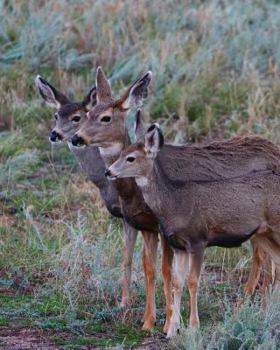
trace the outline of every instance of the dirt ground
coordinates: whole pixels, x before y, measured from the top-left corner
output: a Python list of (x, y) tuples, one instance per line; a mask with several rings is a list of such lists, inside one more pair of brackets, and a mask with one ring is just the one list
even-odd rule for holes
[(33, 329), (25, 329), (27, 328), (18, 329), (6, 327), (2, 327), (0, 330), (0, 347), (4, 349), (11, 350), (27, 350), (31, 349), (50, 350), (63, 349), (63, 347), (58, 346), (51, 343), (49, 338), (52, 334), (49, 332)]
[[(55, 332), (45, 331), (38, 329), (17, 328), (1, 327), (0, 330), (0, 348), (7, 350), (28, 350), (32, 349), (41, 350), (58, 350), (65, 349), (65, 347), (56, 345), (50, 340), (54, 337), (62, 337), (66, 339), (69, 338), (70, 340), (69, 334), (60, 332), (62, 333)], [(141, 346), (133, 347), (133, 349), (142, 350), (158, 350), (163, 349), (162, 344), (156, 344), (154, 340), (147, 338)], [(95, 347), (86, 345), (84, 346), (79, 346), (78, 349), (83, 350), (95, 349), (96, 350), (112, 349), (113, 348)]]

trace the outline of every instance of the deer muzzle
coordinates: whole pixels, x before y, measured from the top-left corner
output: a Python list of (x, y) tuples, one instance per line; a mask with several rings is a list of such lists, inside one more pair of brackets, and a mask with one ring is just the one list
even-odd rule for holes
[(106, 169), (104, 173), (105, 177), (106, 177), (110, 180), (114, 180), (117, 179), (117, 176), (113, 174), (112, 173), (110, 169)]
[(76, 134), (72, 137), (71, 141), (72, 145), (76, 147), (80, 147), (85, 146), (85, 143), (84, 139), (77, 134)]
[(58, 133), (54, 130), (52, 130), (49, 136), (49, 140), (53, 143), (58, 142), (63, 140), (63, 137)]

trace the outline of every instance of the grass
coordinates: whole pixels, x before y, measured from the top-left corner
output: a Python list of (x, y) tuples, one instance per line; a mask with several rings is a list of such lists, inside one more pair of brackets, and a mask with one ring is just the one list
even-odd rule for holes
[(90, 328), (93, 334), (103, 333), (102, 334), (104, 338), (105, 333), (109, 334), (110, 339), (101, 339), (97, 337), (93, 338), (85, 337), (74, 338), (70, 339), (56, 338), (53, 339), (56, 345), (63, 345), (70, 348), (76, 348), (82, 345), (108, 347), (118, 347), (116, 346), (128, 347), (130, 348), (142, 342), (145, 334), (134, 328), (124, 325), (120, 326), (116, 326), (110, 329), (100, 328), (100, 326)]
[(184, 350), (193, 349), (217, 349), (221, 350), (256, 349), (278, 349), (280, 345), (279, 328), (279, 312), (278, 308), (279, 302), (279, 293), (274, 293), (265, 310), (264, 310), (259, 299), (255, 300), (254, 302), (247, 300), (237, 314), (232, 305), (228, 300), (225, 304), (225, 313), (223, 317), (223, 321), (214, 326), (208, 327), (208, 332), (203, 331), (194, 331), (190, 329), (183, 329), (178, 336), (172, 340), (172, 346), (176, 349)]
[[(112, 86), (117, 95), (142, 71), (150, 69), (154, 72), (154, 81), (145, 107), (146, 121), (160, 121), (167, 140), (177, 142), (227, 138), (237, 134), (256, 133), (280, 143), (279, 115), (280, 111), (279, 48), (279, 1), (208, 1), (129, 1), (117, 2), (110, 0), (89, 1), (69, 5), (66, 1), (0, 1), (0, 328), (26, 327), (52, 332), (53, 341), (67, 348), (75, 348), (100, 346), (129, 347), (140, 344), (149, 336), (163, 348), (188, 349), (200, 348), (215, 349), (275, 349), (279, 347), (278, 308), (269, 308), (266, 314), (262, 312), (258, 298), (246, 303), (244, 309), (236, 321), (232, 317), (235, 302), (242, 294), (243, 283), (250, 267), (251, 253), (249, 244), (230, 250), (215, 248), (208, 249), (200, 288), (199, 309), (202, 327), (199, 335), (186, 330), (172, 343), (168, 344), (162, 340), (161, 330), (164, 323), (164, 298), (161, 279), (157, 283), (157, 326), (154, 334), (148, 335), (140, 331), (144, 307), (145, 292), (141, 260), (142, 241), (138, 240), (134, 259), (131, 306), (127, 311), (119, 307), (121, 288), (121, 269), (123, 237), (121, 224), (109, 216), (102, 204), (97, 190), (80, 172), (79, 167), (65, 144), (53, 148), (46, 139), (53, 124), (53, 111), (42, 104), (34, 85), (34, 76), (40, 74), (66, 93), (70, 98), (81, 99), (93, 84), (92, 72), (101, 64), (110, 77)], [(184, 294), (183, 318), (186, 324), (188, 313), (188, 295)], [(133, 112), (127, 124), (133, 125)]]

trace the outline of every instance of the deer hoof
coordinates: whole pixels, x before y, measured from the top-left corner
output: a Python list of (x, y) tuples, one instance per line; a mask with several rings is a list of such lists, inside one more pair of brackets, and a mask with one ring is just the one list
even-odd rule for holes
[(177, 323), (173, 323), (173, 324), (171, 323), (169, 327), (167, 332), (166, 339), (170, 339), (178, 334), (179, 332), (180, 325)]
[(170, 322), (166, 321), (165, 322), (163, 329), (163, 333), (166, 334), (167, 334), (169, 327)]
[(190, 324), (190, 328), (193, 329), (198, 329), (200, 326), (200, 324), (198, 320), (195, 319), (191, 321)]
[(145, 321), (142, 327), (142, 330), (145, 331), (150, 331), (154, 328), (155, 322), (155, 317), (151, 317), (151, 318), (147, 320), (147, 318)]
[(121, 302), (119, 306), (121, 307), (119, 308), (124, 308), (124, 309), (128, 308), (130, 304), (129, 299), (128, 297), (124, 297), (126, 298), (122, 298)]

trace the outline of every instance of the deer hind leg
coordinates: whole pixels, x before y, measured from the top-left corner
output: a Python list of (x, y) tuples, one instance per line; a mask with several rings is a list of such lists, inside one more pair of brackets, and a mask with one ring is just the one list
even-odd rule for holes
[(121, 307), (125, 307), (128, 305), (129, 301), (129, 291), (131, 283), (132, 263), (133, 258), (133, 254), (137, 237), (138, 231), (130, 226), (124, 219), (125, 242), (123, 254), (124, 258), (123, 259), (123, 273), (122, 290), (122, 294)]
[(158, 234), (154, 232), (142, 231), (143, 236), (144, 240), (143, 259), (143, 265), (145, 277), (146, 291), (146, 304), (144, 318), (144, 323), (142, 329), (145, 330), (151, 330), (154, 326), (156, 319), (155, 296), (155, 291), (156, 269), (157, 248), (158, 242)]
[(273, 280), (273, 289), (277, 288), (278, 289), (280, 285), (280, 244), (276, 242), (273, 238), (274, 237), (260, 237), (258, 240), (260, 245), (270, 259), (271, 263), (271, 267), (269, 270), (269, 274), (271, 277), (271, 283)]
[(261, 269), (264, 261), (266, 257), (266, 253), (264, 251), (257, 243), (253, 238), (251, 241), (253, 253), (253, 257), (251, 270), (247, 281), (245, 287), (244, 293), (246, 297), (251, 297), (254, 293), (259, 280)]
[(204, 250), (200, 250), (195, 253), (189, 254), (190, 271), (187, 282), (190, 296), (190, 327), (193, 328), (198, 328), (199, 326), (199, 320), (197, 302), (197, 296), (202, 264), (203, 262)]
[(173, 284), (174, 295), (173, 304), (172, 314), (170, 324), (167, 333), (167, 338), (170, 338), (176, 335), (178, 330), (180, 327), (180, 317), (181, 299), (184, 285), (188, 271), (189, 265), (189, 254), (184, 251), (177, 250), (174, 252), (174, 256), (173, 277), (174, 277)]
[(265, 259), (263, 263), (263, 269), (264, 275), (263, 282), (261, 288), (261, 293), (264, 295), (266, 295), (268, 289), (270, 284), (273, 284), (274, 279), (275, 275), (275, 265), (273, 261), (271, 260), (270, 256), (266, 255)]
[(162, 265), (161, 267), (164, 286), (164, 290), (166, 303), (166, 319), (163, 331), (164, 331), (166, 334), (169, 327), (171, 319), (172, 311), (172, 270), (173, 252), (172, 248), (168, 245), (167, 241), (162, 237), (161, 236), (162, 254)]

